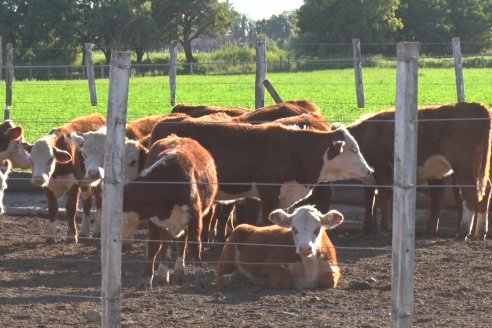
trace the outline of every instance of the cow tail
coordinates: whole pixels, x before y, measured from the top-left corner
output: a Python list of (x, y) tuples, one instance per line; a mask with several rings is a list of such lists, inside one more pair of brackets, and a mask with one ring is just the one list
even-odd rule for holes
[(492, 140), (492, 131), (491, 116), (492, 112), (486, 109), (486, 116), (487, 118), (484, 122), (483, 131), (482, 146), (483, 144), (481, 163), (479, 173), (477, 177), (477, 193), (479, 201), (483, 198), (486, 189), (488, 184), (489, 184), (490, 168)]

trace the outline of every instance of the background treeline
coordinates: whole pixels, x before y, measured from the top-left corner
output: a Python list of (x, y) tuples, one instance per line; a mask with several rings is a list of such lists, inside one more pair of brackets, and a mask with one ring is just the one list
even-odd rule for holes
[[(133, 62), (138, 63), (160, 63), (169, 60), (165, 53), (171, 40), (178, 40), (182, 55), (181, 62), (190, 64), (205, 64), (209, 62), (226, 62), (238, 65), (254, 60), (254, 43), (257, 37), (267, 37), (269, 60), (285, 62), (279, 70), (292, 69), (292, 61), (297, 61), (295, 66), (302, 66), (303, 61), (336, 58), (349, 58), (352, 54), (351, 39), (361, 38), (363, 55), (374, 57), (371, 63), (384, 63), (383, 57), (394, 55), (396, 41), (417, 41), (421, 43), (421, 52), (429, 56), (443, 56), (451, 53), (450, 39), (455, 36), (460, 37), (464, 54), (478, 54), (488, 52), (492, 47), (492, 0), (305, 0), (303, 5), (295, 12), (286, 12), (258, 21), (253, 21), (243, 14), (236, 12), (227, 1), (209, 0), (0, 0), (0, 33), (3, 45), (11, 42), (15, 49), (15, 64), (20, 65), (82, 64), (84, 60), (82, 51), (84, 43), (92, 42), (102, 55), (96, 58), (96, 64), (108, 63), (113, 49), (134, 50)], [(202, 54), (206, 40), (214, 40), (214, 53)], [(484, 65), (484, 59), (472, 59), (480, 65)]]

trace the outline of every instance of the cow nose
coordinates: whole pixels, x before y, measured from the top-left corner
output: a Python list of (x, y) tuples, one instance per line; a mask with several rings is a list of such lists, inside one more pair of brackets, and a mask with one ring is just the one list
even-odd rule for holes
[(95, 180), (99, 179), (101, 177), (100, 174), (99, 170), (89, 170), (87, 174), (89, 179)]
[(33, 185), (38, 186), (42, 186), (44, 183), (44, 178), (41, 176), (34, 176), (33, 178), (32, 176), (31, 182)]
[(306, 245), (303, 245), (299, 247), (299, 254), (304, 256), (308, 256), (311, 255), (312, 251), (311, 253), (311, 247), (310, 247)]

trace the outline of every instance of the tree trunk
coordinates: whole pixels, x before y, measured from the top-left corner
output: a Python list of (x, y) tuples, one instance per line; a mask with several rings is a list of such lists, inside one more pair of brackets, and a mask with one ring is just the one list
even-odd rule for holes
[(110, 47), (106, 47), (105, 49), (104, 47), (103, 53), (104, 51), (106, 65), (110, 65), (111, 55), (112, 49)]
[(187, 63), (192, 63), (196, 60), (194, 60), (191, 46), (191, 41), (188, 40), (183, 42), (183, 46), (186, 60)]
[(142, 48), (137, 48), (136, 50), (135, 48), (136, 56), (136, 62), (139, 64), (143, 63), (142, 62), (143, 57), (145, 53), (145, 50)]

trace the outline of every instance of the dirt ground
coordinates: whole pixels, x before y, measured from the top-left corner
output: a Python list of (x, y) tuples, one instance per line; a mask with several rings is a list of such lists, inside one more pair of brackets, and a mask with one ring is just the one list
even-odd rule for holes
[[(122, 278), (122, 322), (124, 327), (357, 327), (384, 327), (390, 324), (391, 292), (391, 237), (381, 235), (365, 237), (357, 235), (357, 228), (363, 215), (361, 207), (336, 204), (332, 207), (341, 210), (347, 223), (330, 232), (341, 264), (342, 279), (338, 288), (330, 290), (279, 291), (256, 287), (242, 280), (232, 287), (220, 288), (214, 283), (214, 271), (220, 250), (205, 246), (204, 255), (209, 285), (202, 288), (195, 286), (190, 266), (183, 285), (158, 286), (145, 291), (136, 286), (142, 274), (144, 244), (138, 241), (123, 255)], [(58, 243), (48, 244), (38, 235), (45, 232), (48, 215), (42, 210), (33, 210), (29, 215), (19, 210), (22, 206), (43, 208), (43, 198), (10, 193), (7, 197), (7, 211), (0, 234), (0, 327), (99, 327), (99, 321), (91, 321), (91, 315), (100, 311), (100, 251), (95, 241), (86, 241), (75, 244)], [(452, 208), (443, 212), (441, 237), (429, 240), (417, 236), (415, 258), (414, 327), (492, 327), (492, 247), (490, 242), (461, 242), (453, 240), (457, 214)], [(417, 216), (419, 227), (427, 215), (426, 209), (418, 209)], [(66, 224), (63, 213), (59, 225), (59, 236), (65, 236)], [(140, 230), (136, 238), (145, 239), (145, 230)]]

